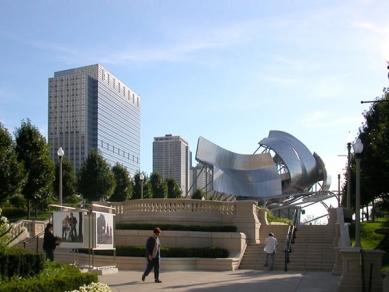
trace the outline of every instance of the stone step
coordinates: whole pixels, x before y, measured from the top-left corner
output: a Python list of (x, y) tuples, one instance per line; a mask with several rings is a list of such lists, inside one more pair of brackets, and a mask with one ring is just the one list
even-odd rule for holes
[[(289, 262), (287, 265), (287, 270), (331, 271), (333, 268), (335, 261), (335, 253), (333, 248), (336, 246), (333, 242), (335, 236), (333, 228), (329, 228), (326, 226), (305, 226), (298, 228), (294, 242), (291, 247), (291, 253), (289, 253)], [(265, 254), (263, 250), (265, 245), (262, 240), (260, 244), (249, 244), (242, 259), (239, 269), (253, 269), (264, 270), (268, 268), (263, 265), (265, 259)], [(283, 250), (286, 244), (279, 233), (278, 238), (279, 245), (275, 257), (274, 270), (285, 270), (285, 254)], [(262, 238), (266, 238), (269, 231), (274, 229), (268, 226), (262, 230)], [(286, 229), (285, 230), (285, 239), (286, 237)]]

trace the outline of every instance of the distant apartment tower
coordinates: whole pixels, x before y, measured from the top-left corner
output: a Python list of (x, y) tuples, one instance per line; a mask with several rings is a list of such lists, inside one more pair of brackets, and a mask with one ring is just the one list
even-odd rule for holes
[(179, 136), (173, 136), (168, 134), (163, 137), (155, 137), (153, 144), (153, 172), (159, 172), (164, 179), (169, 178), (174, 178), (181, 187), (184, 196), (186, 196), (190, 185), (190, 166), (191, 168), (190, 159), (191, 155), (189, 150), (189, 146), (187, 142)]
[(50, 145), (50, 154), (53, 161), (58, 161), (57, 150), (61, 146), (65, 152), (65, 156), (72, 162), (77, 172), (92, 149), (97, 149), (107, 162), (112, 166), (118, 162), (125, 167), (132, 174), (140, 170), (140, 96), (100, 64), (83, 67), (56, 72), (53, 78), (49, 78), (48, 87), (48, 137)]

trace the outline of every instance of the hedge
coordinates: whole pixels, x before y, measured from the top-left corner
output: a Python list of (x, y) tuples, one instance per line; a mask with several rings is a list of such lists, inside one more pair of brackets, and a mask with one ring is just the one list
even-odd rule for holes
[(3, 209), (2, 207), (2, 215), (8, 218), (20, 218), (26, 215), (27, 213), (25, 209), (21, 208), (8, 207), (4, 207)]
[[(170, 247), (161, 247), (161, 257), (181, 257), (185, 258), (189, 257), (210, 258), (228, 258), (229, 254), (228, 250), (216, 247), (192, 248)], [(146, 248), (143, 246), (116, 246), (116, 256), (141, 257), (145, 257)], [(113, 252), (112, 250), (95, 250), (94, 253), (96, 255), (101, 255), (112, 256)], [(78, 251), (81, 253), (89, 253), (89, 250), (81, 249)]]
[(13, 248), (8, 250), (3, 254), (0, 255), (0, 271), (1, 279), (3, 280), (14, 277), (25, 277), (35, 275), (39, 273), (43, 270), (44, 266), (44, 258), (43, 254), (32, 253), (20, 248)]
[[(237, 232), (237, 226), (210, 226), (188, 225), (180, 225), (166, 224), (162, 224), (157, 226), (163, 231), (190, 231), (213, 232)], [(115, 226), (117, 230), (148, 230), (152, 231), (156, 226), (155, 224), (147, 224), (127, 223), (117, 223)]]

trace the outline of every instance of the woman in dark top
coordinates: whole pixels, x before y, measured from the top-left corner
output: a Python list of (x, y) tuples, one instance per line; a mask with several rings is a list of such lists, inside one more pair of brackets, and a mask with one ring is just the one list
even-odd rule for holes
[(58, 238), (54, 236), (52, 232), (53, 230), (53, 224), (49, 223), (48, 223), (45, 229), (44, 235), (43, 250), (44, 250), (46, 255), (46, 259), (49, 259), (50, 261), (54, 261), (54, 250), (59, 243)]

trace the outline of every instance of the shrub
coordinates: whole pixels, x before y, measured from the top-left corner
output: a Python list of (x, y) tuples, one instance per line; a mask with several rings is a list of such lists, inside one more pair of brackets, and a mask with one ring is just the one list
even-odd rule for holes
[(278, 222), (283, 223), (287, 225), (292, 225), (292, 221), (291, 220), (287, 218), (283, 218), (275, 217), (273, 213), (269, 210), (267, 210), (267, 218), (268, 222)]
[(86, 284), (87, 286), (93, 282), (98, 282), (98, 276), (94, 273), (83, 273), (76, 267), (71, 265), (46, 261), (44, 264), (44, 269), (37, 275), (33, 277), (22, 278), (17, 281), (11, 281), (3, 282), (0, 286), (0, 292), (55, 292), (72, 291)]
[(27, 213), (25, 209), (19, 208), (9, 207), (5, 207), (7, 208), (3, 208), (2, 213), (3, 216), (10, 218), (19, 218), (24, 217)]
[(84, 285), (79, 288), (79, 290), (74, 290), (70, 292), (110, 292), (112, 291), (109, 287), (108, 285), (98, 282), (97, 283), (93, 282), (92, 283), (88, 285)]

